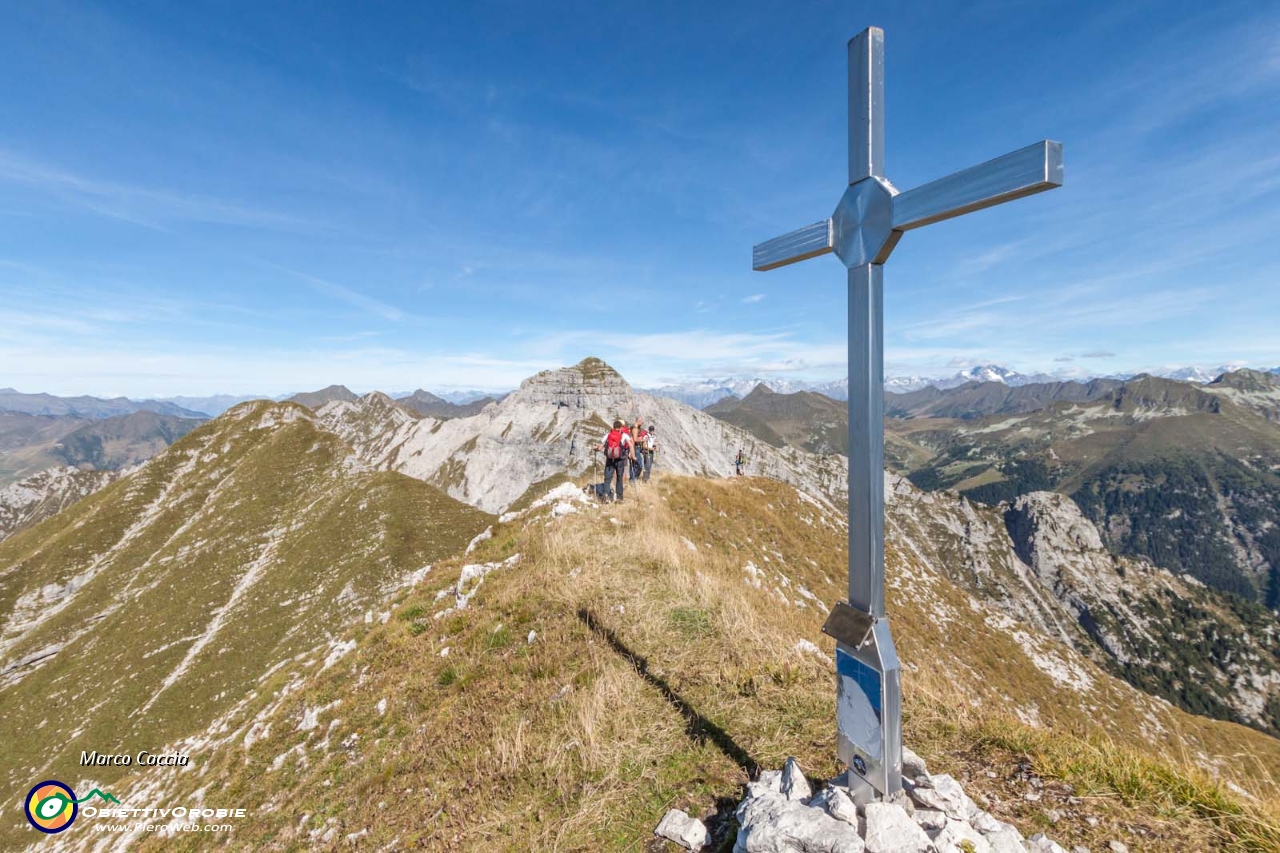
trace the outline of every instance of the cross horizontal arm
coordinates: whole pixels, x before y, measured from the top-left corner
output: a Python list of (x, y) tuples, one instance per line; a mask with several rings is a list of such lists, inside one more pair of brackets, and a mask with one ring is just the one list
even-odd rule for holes
[(1057, 187), (1063, 184), (1063, 159), (1061, 143), (1046, 140), (896, 195), (893, 200), (893, 230), (906, 231)]
[(828, 253), (833, 251), (834, 243), (831, 220), (827, 219), (753, 246), (753, 271), (766, 271)]

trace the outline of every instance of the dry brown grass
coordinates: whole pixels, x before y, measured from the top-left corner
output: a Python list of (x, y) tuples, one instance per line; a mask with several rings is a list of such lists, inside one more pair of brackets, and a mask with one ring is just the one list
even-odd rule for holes
[[(753, 767), (777, 767), (791, 754), (817, 779), (835, 774), (831, 661), (794, 648), (802, 638), (832, 650), (819, 630), (824, 614), (799, 588), (828, 603), (844, 596), (844, 533), (783, 485), (746, 478), (722, 481), (670, 477), (629, 493), (627, 504), (552, 520), (536, 517), (499, 526), (468, 562), (499, 560), (518, 552), (522, 561), (489, 576), (467, 610), (434, 619), (435, 594), (457, 578), (461, 559), (440, 566), (402, 602), (388, 624), (356, 629), (359, 649), (284, 703), (270, 739), (216, 758), (212, 781), (192, 779), (253, 806), (267, 789), (286, 809), (262, 811), (238, 831), (238, 840), (263, 849), (304, 849), (330, 819), (342, 835), (368, 828), (365, 845), (450, 850), (625, 850), (647, 845), (660, 815), (671, 806), (713, 818), (730, 810)], [(991, 661), (978, 660), (970, 648), (930, 645), (947, 639), (903, 598), (893, 610), (913, 660), (939, 659), (946, 664), (905, 675), (907, 740), (939, 770), (954, 771), (977, 794), (1001, 800), (991, 808), (1029, 833), (1042, 829), (1044, 809), (1017, 799), (1027, 766), (1053, 791), (1073, 784), (1087, 806), (1064, 804), (1071, 815), (1050, 832), (1063, 839), (1122, 838), (1134, 850), (1149, 849), (1180, 821), (1200, 849), (1226, 849), (1273, 830), (1273, 813), (1211, 785), (1185, 766), (1157, 760), (1126, 773), (1103, 772), (1141, 749), (1079, 728), (1032, 729), (1013, 718), (994, 693), (982, 694), (975, 674), (1010, 666), (1016, 645), (997, 646)], [(314, 750), (307, 768), (265, 769), (276, 756), (307, 737), (292, 725), (300, 711), (342, 697), (331, 742), (361, 732), (358, 751)], [(1167, 799), (1125, 780), (1156, 771), (1194, 783)], [(939, 579), (939, 598), (952, 604), (965, 632), (981, 630), (963, 595)], [(1019, 679), (1038, 697), (1048, 690), (1033, 668), (997, 685), (1007, 693)], [(749, 560), (766, 575), (757, 589), (744, 567)], [(1200, 807), (1213, 789), (1220, 814)], [(385, 716), (373, 711), (380, 697), (389, 700)]]

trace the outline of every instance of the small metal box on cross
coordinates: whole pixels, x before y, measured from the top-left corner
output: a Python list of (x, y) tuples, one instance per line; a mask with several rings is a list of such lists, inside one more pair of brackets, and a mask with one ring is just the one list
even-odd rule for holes
[(1062, 144), (1047, 140), (901, 193), (884, 176), (884, 82), (883, 31), (872, 26), (848, 42), (849, 93), (849, 185), (830, 218), (753, 247), (753, 268), (761, 272), (832, 252), (848, 267), (849, 495), (849, 603), (836, 605), (823, 630), (836, 639), (838, 757), (851, 769), (850, 783), (869, 797), (889, 795), (901, 789), (901, 674), (885, 611), (884, 552), (883, 392), (883, 264), (906, 231), (1063, 185)]

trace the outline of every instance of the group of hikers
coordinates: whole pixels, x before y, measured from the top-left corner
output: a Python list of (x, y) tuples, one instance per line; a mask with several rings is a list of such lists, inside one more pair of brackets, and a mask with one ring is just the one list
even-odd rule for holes
[[(605, 479), (600, 493), (602, 498), (611, 498), (616, 502), (622, 502), (624, 494), (624, 481), (628, 479), (632, 483), (649, 480), (658, 443), (655, 425), (646, 426), (642, 418), (638, 418), (630, 427), (622, 419), (615, 419), (611, 430), (604, 438), (597, 449), (605, 454)], [(616, 478), (616, 489), (613, 482)]]
[[(596, 494), (600, 499), (623, 502), (625, 482), (649, 481), (658, 444), (655, 425), (646, 425), (643, 418), (637, 418), (633, 425), (628, 425), (621, 419), (615, 419), (611, 429), (595, 449), (605, 454), (604, 483), (596, 487)], [(735, 474), (741, 477), (745, 472), (747, 457), (741, 447), (734, 458)]]

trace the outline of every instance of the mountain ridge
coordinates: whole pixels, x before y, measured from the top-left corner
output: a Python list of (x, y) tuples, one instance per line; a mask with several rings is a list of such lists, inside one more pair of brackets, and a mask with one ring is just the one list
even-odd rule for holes
[[(661, 814), (673, 804), (696, 814), (715, 814), (720, 797), (736, 803), (754, 768), (777, 766), (791, 753), (819, 779), (834, 773), (829, 640), (820, 633), (825, 601), (844, 597), (843, 515), (783, 483), (753, 478), (674, 478), (659, 483), (630, 506), (602, 508), (565, 495), (502, 521), (470, 553), (440, 562), (373, 619), (356, 619), (342, 632), (261, 681), (254, 693), (204, 730), (165, 747), (206, 756), (185, 773), (138, 767), (116, 777), (123, 802), (140, 789), (153, 801), (207, 802), (214, 794), (246, 805), (250, 817), (237, 824), (237, 842), (252, 846), (368, 845), (373, 847), (634, 849), (644, 844)], [(1245, 751), (1267, 767), (1280, 763), (1280, 743), (1254, 731), (1187, 715), (1122, 683), (1073, 651), (998, 612), (987, 611), (948, 578), (912, 531), (893, 528), (888, 554), (890, 608), (904, 661), (905, 737), (935, 769), (953, 773), (1000, 818), (1030, 834), (1045, 821), (1043, 804), (1023, 798), (1028, 770), (1043, 772), (1038, 752), (998, 753), (991, 744), (1055, 737), (1080, 754), (1119, 743), (1153, 761), (1178, 762), (1179, 749), (1219, 775), (1220, 802), (1236, 803), (1227, 784), (1263, 792), (1266, 782), (1234, 753)], [(1068, 843), (1196, 844), (1198, 850), (1226, 847), (1212, 819), (1181, 811), (1178, 822), (1154, 819), (1158, 806), (1137, 793), (1123, 809), (1115, 789), (1067, 775), (1086, 799), (1059, 817), (1053, 834)], [(137, 835), (139, 849), (194, 849), (198, 838)], [(130, 841), (82, 833), (68, 844), (117, 848)], [(415, 808), (390, 808), (406, 788), (417, 793)], [(1048, 797), (1053, 783), (1047, 777), (1034, 798)], [(967, 729), (983, 713), (990, 727)]]
[(59, 397), (44, 393), (23, 393), (11, 388), (0, 389), (0, 412), (15, 412), (31, 415), (72, 415), (95, 419), (131, 414), (141, 411), (149, 411), (164, 415), (187, 418), (204, 418), (204, 413), (189, 410), (170, 402), (154, 400), (134, 401), (124, 397), (102, 398), (89, 396)]
[[(260, 678), (319, 647), (335, 661), (347, 648), (332, 641), (332, 625), (353, 623), (444, 555), (456, 553), (493, 518), (395, 472), (371, 472), (299, 404), (244, 403), (194, 431), (141, 468), (0, 543), (0, 689), (7, 712), (0, 716), (0, 742), (7, 744), (0, 777), (10, 791), (29, 784), (29, 777), (77, 762), (80, 749), (125, 753), (202, 731), (245, 698)], [(93, 708), (94, 714), (43, 714), (52, 692), (69, 708)], [(119, 769), (93, 768), (101, 783), (118, 777)], [(10, 821), (0, 828), (0, 847), (15, 840)]]
[[(829, 603), (845, 597), (847, 460), (768, 443), (707, 413), (635, 390), (606, 362), (589, 359), (527, 378), (515, 393), (471, 416), (441, 420), (412, 413), (380, 391), (310, 409), (295, 403), (247, 402), (202, 425), (135, 471), (0, 541), (0, 698), (17, 712), (0, 719), (0, 739), (20, 747), (0, 760), (0, 776), (15, 790), (35, 773), (119, 787), (122, 799), (201, 801), (211, 792), (250, 806), (253, 818), (237, 826), (236, 844), (453, 846), (484, 842), (636, 847), (675, 797), (692, 810), (740, 792), (748, 766), (775, 766), (794, 751), (815, 772), (832, 771), (830, 645), (819, 629)], [(1200, 770), (1269, 799), (1280, 764), (1280, 742), (1252, 729), (1182, 712), (1161, 698), (1269, 730), (1280, 707), (1276, 638), (1215, 593), (1170, 572), (1108, 553), (1095, 521), (1064, 496), (1036, 491), (991, 507), (886, 474), (887, 589), (910, 707), (907, 736), (950, 769), (1001, 730), (1021, 739), (1095, 737), (1168, 763), (1189, 755)], [(658, 428), (658, 482), (631, 488), (622, 507), (602, 507), (584, 495), (608, 420), (641, 415)], [(1246, 375), (1216, 392), (1145, 378), (1126, 393), (1095, 401), (1099, 423), (1161, 424), (1152, 414), (1193, 408), (1197, 418), (1256, 415), (1224, 394), (1271, 392)], [(113, 745), (146, 729), (168, 749), (200, 756), (190, 771), (114, 769), (89, 781), (73, 765), (79, 744)], [(53, 690), (68, 702), (106, 702), (82, 731), (34, 712)], [(185, 846), (197, 838), (81, 835), (66, 840), (80, 846)], [(1043, 809), (1016, 795), (999, 816), (1031, 830)], [(380, 808), (404, 785), (422, 790), (423, 810)], [(1082, 817), (1054, 831), (1096, 845), (1099, 836)], [(1002, 800), (1016, 769), (994, 784), (981, 772), (969, 781)], [(731, 476), (737, 447), (748, 452), (749, 477)], [(943, 750), (967, 714), (977, 729)], [(751, 405), (786, 402), (785, 396), (759, 388)], [(1207, 645), (1175, 639), (1178, 632), (1213, 634)], [(1078, 402), (1056, 402), (1046, 412), (1059, 418)], [(1026, 750), (997, 762), (1031, 761)]]

